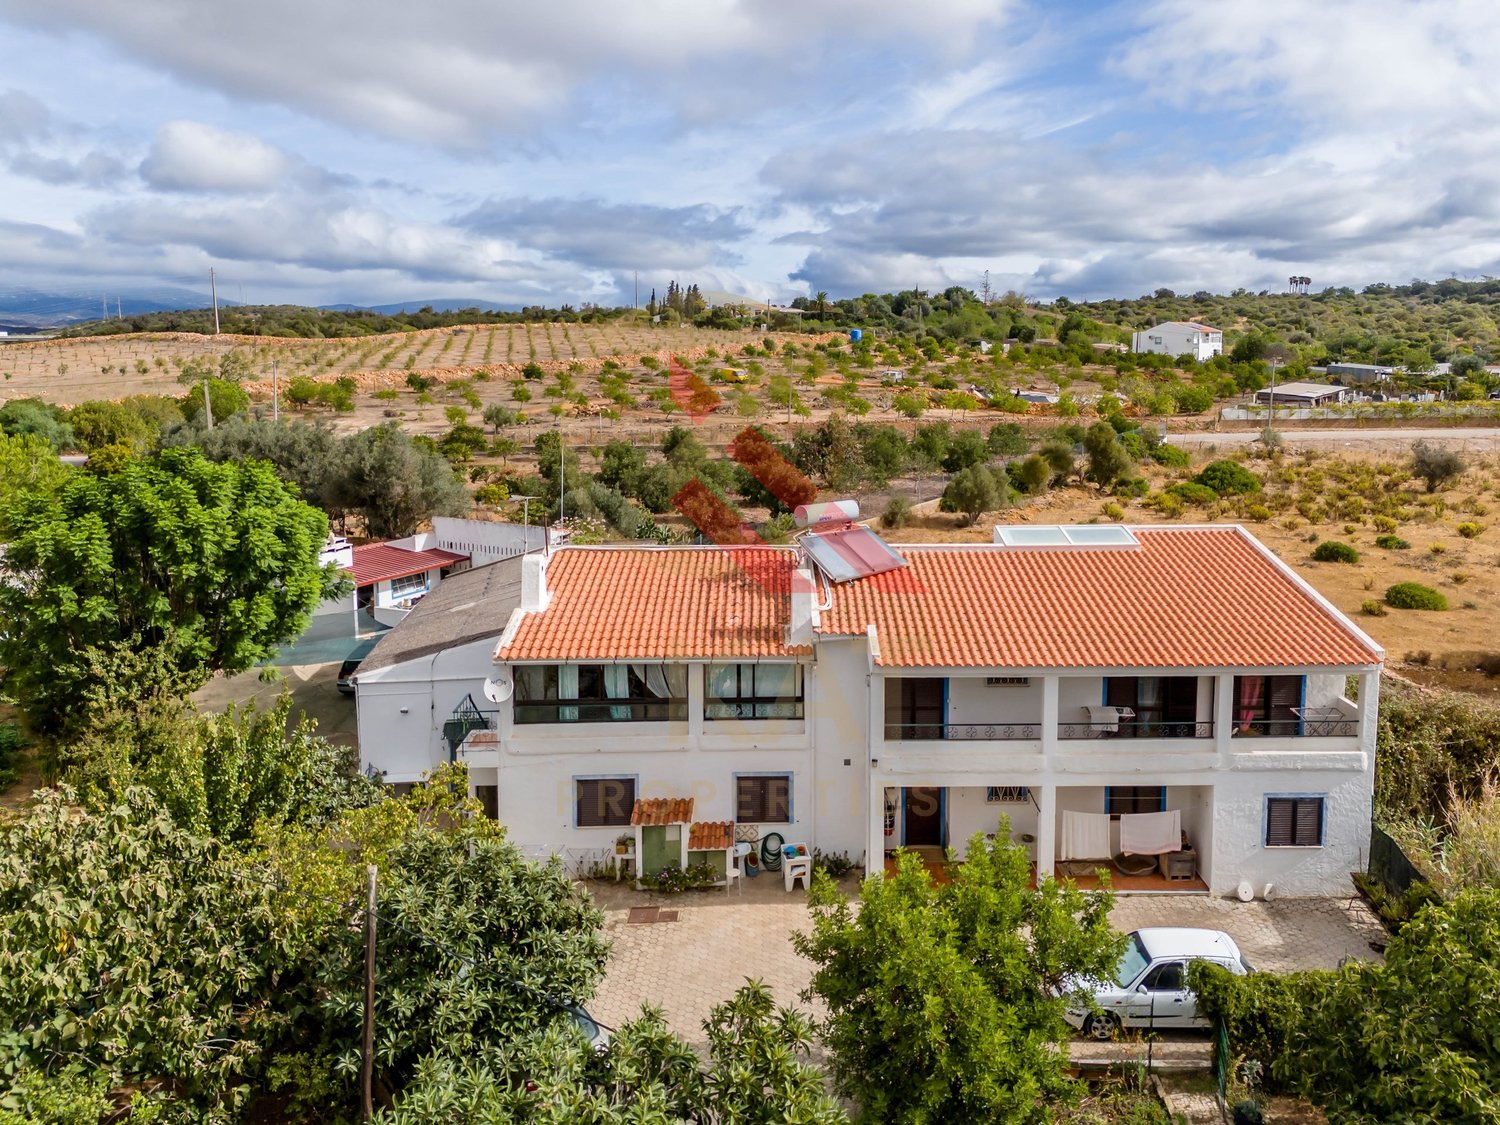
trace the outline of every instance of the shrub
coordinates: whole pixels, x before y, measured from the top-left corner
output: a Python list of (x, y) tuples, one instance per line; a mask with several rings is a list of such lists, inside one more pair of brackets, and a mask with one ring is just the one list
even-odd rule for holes
[(1189, 466), (1191, 457), (1186, 449), (1166, 443), (1160, 443), (1150, 450), (1150, 457), (1160, 465), (1171, 468), (1181, 468)]
[(1182, 481), (1172, 485), (1164, 491), (1168, 494), (1177, 497), (1186, 504), (1205, 507), (1217, 502), (1219, 495), (1211, 488), (1195, 481)]
[(1272, 513), (1270, 509), (1264, 505), (1258, 504), (1250, 504), (1245, 509), (1245, 515), (1247, 519), (1256, 522), (1265, 522), (1272, 518)]
[(18, 775), (17, 762), (22, 745), (22, 740), (19, 729), (13, 724), (0, 722), (0, 789), (14, 783)]
[(1460, 536), (1466, 539), (1473, 539), (1477, 537), (1484, 531), (1484, 526), (1476, 522), (1466, 521), (1457, 525), (1457, 531)]
[(1378, 532), (1387, 534), (1395, 532), (1398, 526), (1398, 521), (1386, 516), (1375, 516), (1372, 522), (1375, 528)]
[(1106, 518), (1116, 521), (1124, 519), (1125, 509), (1118, 504), (1111, 501), (1104, 504), (1101, 511)]
[(1261, 481), (1255, 474), (1236, 461), (1219, 459), (1204, 468), (1195, 479), (1200, 484), (1212, 489), (1220, 495), (1233, 495), (1257, 492), (1261, 490)]
[(891, 497), (881, 517), (882, 526), (892, 529), (904, 527), (907, 523), (913, 506), (910, 498), (900, 495)]
[(1314, 561), (1353, 564), (1359, 562), (1359, 554), (1357, 550), (1348, 544), (1333, 540), (1325, 540), (1317, 545), (1312, 554)]
[(1374, 599), (1366, 599), (1361, 604), (1361, 612), (1365, 615), (1375, 617), (1386, 616), (1388, 613), (1387, 609), (1378, 601)]
[(1385, 602), (1393, 608), (1442, 611), (1448, 608), (1447, 600), (1443, 594), (1427, 586), (1413, 582), (1405, 582), (1392, 585), (1385, 593)]
[(1427, 492), (1432, 493), (1462, 472), (1464, 468), (1463, 458), (1457, 451), (1421, 441), (1414, 444), (1412, 451), (1412, 474), (1425, 482)]
[(1410, 542), (1394, 534), (1382, 534), (1376, 538), (1375, 545), (1380, 548), (1390, 550), (1401, 550), (1410, 548)]

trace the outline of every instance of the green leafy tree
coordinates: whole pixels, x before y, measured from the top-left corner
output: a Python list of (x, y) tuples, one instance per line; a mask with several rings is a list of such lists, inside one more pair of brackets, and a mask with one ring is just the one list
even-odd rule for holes
[(1084, 445), (1088, 461), (1084, 474), (1087, 479), (1103, 487), (1108, 487), (1129, 474), (1133, 461), (1129, 453), (1122, 444), (1116, 431), (1108, 422), (1102, 421), (1093, 424), (1085, 434)]
[(461, 515), (469, 509), (469, 495), (447, 461), (435, 450), (418, 444), (393, 423), (369, 428), (344, 440), (340, 450), (343, 463), (334, 495), (339, 507), (362, 517), (370, 537), (380, 539), (397, 538), (413, 533), (419, 524), (435, 515)]
[(8, 624), (0, 636), (0, 660), (10, 669), (7, 685), (39, 731), (56, 734), (93, 682), (97, 656), (126, 646), (159, 650), (192, 690), (216, 671), (239, 672), (268, 657), (276, 647), (300, 634), (318, 602), (346, 587), (334, 568), (319, 566), (319, 555), (328, 531), (326, 515), (301, 501), (264, 462), (213, 463), (192, 450), (167, 450), (153, 459), (132, 461), (113, 475), (71, 474), (56, 493), (26, 493), (9, 506), (8, 581), (0, 582), (0, 615)]
[(182, 400), (182, 412), (188, 421), (208, 420), (205, 414), (204, 387), (207, 387), (208, 399), (212, 409), (212, 420), (215, 425), (247, 410), (249, 406), (249, 396), (237, 383), (222, 379), (208, 378), (188, 392)]
[(1412, 447), (1412, 473), (1424, 482), (1428, 493), (1433, 493), (1460, 475), (1465, 467), (1462, 454), (1457, 450), (1420, 440)]
[(101, 401), (93, 401), (80, 404), (68, 412), (67, 419), (72, 429), (77, 447), (87, 453), (107, 445), (123, 444), (129, 446), (135, 454), (148, 452), (154, 445), (159, 433), (158, 429), (136, 412), (121, 404)]
[(4, 541), (6, 525), (6, 500), (23, 494), (50, 495), (61, 487), (71, 470), (60, 462), (52, 445), (43, 436), (27, 433), (13, 435), (0, 432), (0, 541)]
[(238, 415), (209, 431), (183, 430), (167, 439), (174, 444), (196, 444), (211, 461), (235, 461), (252, 459), (270, 462), (283, 479), (296, 486), (303, 498), (333, 515), (339, 514), (338, 482), (345, 466), (339, 438), (327, 426), (290, 419), (275, 421)]
[(0, 433), (13, 436), (20, 435), (33, 435), (44, 440), (56, 450), (71, 448), (74, 441), (72, 429), (63, 418), (60, 408), (32, 399), (15, 399), (0, 406)]
[(965, 514), (968, 524), (974, 524), (983, 513), (1005, 507), (1011, 500), (1008, 481), (1000, 479), (984, 465), (972, 465), (961, 470), (950, 479), (939, 501), (939, 510)]
[(804, 1125), (841, 1125), (848, 1118), (823, 1088), (822, 1074), (806, 1062), (814, 1032), (808, 1017), (792, 1008), (776, 1009), (768, 988), (750, 981), (730, 1000), (714, 1008), (704, 1026), (708, 1037), (708, 1064), (702, 1067), (690, 1046), (668, 1029), (660, 1011), (651, 1009), (616, 1031), (605, 1054), (592, 1059), (586, 1047), (564, 1034), (509, 1043), (474, 1060), (435, 1059), (424, 1062), (394, 1107), (376, 1118), (383, 1125), (411, 1125), (460, 1120), (476, 1125), (621, 1125), (651, 1121), (704, 1125), (798, 1122)]
[(986, 437), (976, 430), (964, 429), (954, 434), (941, 462), (941, 468), (950, 474), (971, 466), (982, 464), (988, 460), (990, 452)]
[(799, 951), (817, 966), (810, 989), (830, 1010), (824, 1033), (839, 1091), (857, 1102), (859, 1122), (1039, 1122), (1051, 1119), (1053, 1105), (1076, 1098), (1079, 1086), (1066, 1076), (1066, 1056), (1058, 1044), (1070, 1033), (1063, 1016), (1066, 980), (1107, 975), (1118, 962), (1123, 941), (1108, 923), (1111, 894), (1080, 892), (1069, 882), (1044, 879), (1033, 889), (1029, 855), (1010, 841), (1004, 822), (993, 840), (975, 835), (950, 884), (938, 885), (915, 854), (900, 854), (895, 875), (866, 878), (856, 909), (824, 875), (815, 876), (813, 931), (792, 937)]

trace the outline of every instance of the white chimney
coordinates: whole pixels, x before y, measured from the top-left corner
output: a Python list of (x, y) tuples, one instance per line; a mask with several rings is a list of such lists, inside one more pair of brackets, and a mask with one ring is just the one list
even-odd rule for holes
[(520, 609), (523, 613), (542, 612), (548, 607), (550, 597), (545, 578), (545, 572), (552, 555), (539, 553), (525, 555), (522, 559), (522, 593)]

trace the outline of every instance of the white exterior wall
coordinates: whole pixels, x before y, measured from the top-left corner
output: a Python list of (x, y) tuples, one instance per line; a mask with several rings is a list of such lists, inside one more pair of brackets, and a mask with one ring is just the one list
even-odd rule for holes
[(1133, 334), (1132, 350), (1138, 354), (1152, 353), (1176, 356), (1191, 353), (1198, 361), (1204, 361), (1223, 352), (1223, 337), (1220, 331), (1204, 333), (1191, 329), (1180, 323), (1168, 322)]
[(356, 701), (361, 767), (382, 771), (388, 783), (417, 781), (450, 758), (442, 734), (443, 725), (461, 701), (470, 694), (482, 711), (498, 706), (487, 701), (481, 691), (485, 679), (493, 674), (494, 638), (489, 638), (395, 665), (361, 674), (356, 683)]

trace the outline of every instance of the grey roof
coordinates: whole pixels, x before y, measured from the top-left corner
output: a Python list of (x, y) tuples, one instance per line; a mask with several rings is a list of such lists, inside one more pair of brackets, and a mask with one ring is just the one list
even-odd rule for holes
[(442, 580), (434, 591), (423, 597), (402, 621), (382, 636), (376, 646), (362, 662), (359, 671), (363, 674), (492, 636), (498, 638), (521, 601), (523, 554), (450, 575)]

